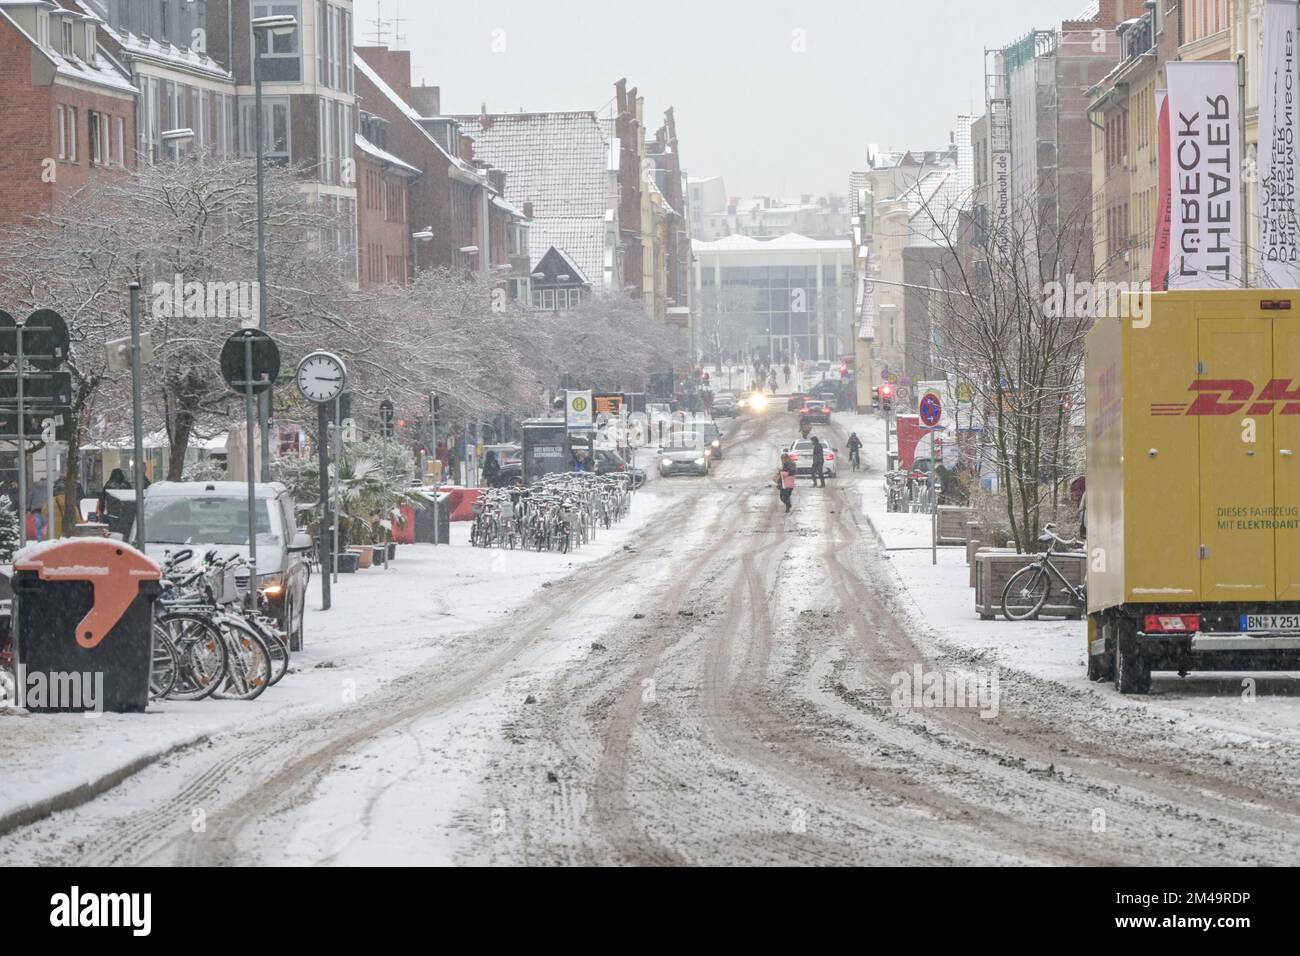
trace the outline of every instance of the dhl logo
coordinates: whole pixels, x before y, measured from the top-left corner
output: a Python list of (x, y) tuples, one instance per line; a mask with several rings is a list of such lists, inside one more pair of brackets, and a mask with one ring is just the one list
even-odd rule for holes
[(1246, 380), (1196, 380), (1191, 383), (1188, 390), (1198, 394), (1194, 401), (1177, 403), (1151, 403), (1152, 416), (1219, 416), (1243, 414), (1255, 416), (1268, 415), (1280, 406), (1279, 413), (1283, 415), (1300, 415), (1300, 387), (1292, 387), (1291, 379), (1272, 379), (1257, 393), (1255, 384)]

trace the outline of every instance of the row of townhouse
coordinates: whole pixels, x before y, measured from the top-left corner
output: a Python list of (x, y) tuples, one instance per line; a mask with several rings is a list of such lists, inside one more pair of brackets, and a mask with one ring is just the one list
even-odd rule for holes
[[(645, 137), (644, 100), (620, 80), (608, 111), (444, 115), (439, 87), (413, 84), (409, 51), (356, 44), (352, 0), (0, 0), (0, 101), (8, 118), (0, 133), (0, 230), (51, 210), (98, 175), (122, 175), (142, 163), (182, 160), (190, 151), (207, 150), (225, 158), (255, 154), (255, 69), (259, 69), (263, 92), (263, 143), (266, 160), (302, 169), (303, 193), (338, 210), (339, 228), (327, 240), (348, 251), (359, 286), (410, 281), (422, 271), (451, 266), (490, 275), (509, 297), (549, 311), (572, 308), (597, 289), (631, 295), (644, 303), (648, 317), (684, 327), (689, 318), (689, 221), (675, 125), (671, 108), (652, 140)], [(257, 17), (294, 16), (296, 28), (276, 34), (252, 28)]]

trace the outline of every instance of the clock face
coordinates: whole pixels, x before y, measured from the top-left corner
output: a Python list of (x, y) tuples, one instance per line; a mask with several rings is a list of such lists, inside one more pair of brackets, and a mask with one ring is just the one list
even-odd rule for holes
[(307, 399), (316, 403), (332, 402), (343, 390), (346, 378), (344, 366), (337, 357), (326, 353), (315, 353), (306, 357), (299, 367), (297, 377), (298, 388)]

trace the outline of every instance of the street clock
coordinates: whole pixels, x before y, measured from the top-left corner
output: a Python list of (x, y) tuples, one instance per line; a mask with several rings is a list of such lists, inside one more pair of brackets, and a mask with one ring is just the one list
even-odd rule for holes
[(343, 361), (337, 356), (328, 352), (318, 351), (309, 354), (302, 359), (297, 371), (296, 382), (298, 388), (305, 398), (314, 403), (321, 404), (333, 401), (343, 392), (346, 382), (346, 371)]

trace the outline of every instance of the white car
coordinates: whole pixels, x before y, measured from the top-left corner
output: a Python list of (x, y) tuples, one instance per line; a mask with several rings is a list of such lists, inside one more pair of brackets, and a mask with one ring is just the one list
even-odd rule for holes
[[(797, 476), (812, 476), (813, 447), (811, 440), (801, 439), (795, 442), (787, 450), (795, 464)], [(838, 462), (836, 450), (823, 442), (823, 475), (827, 478), (836, 478)]]

